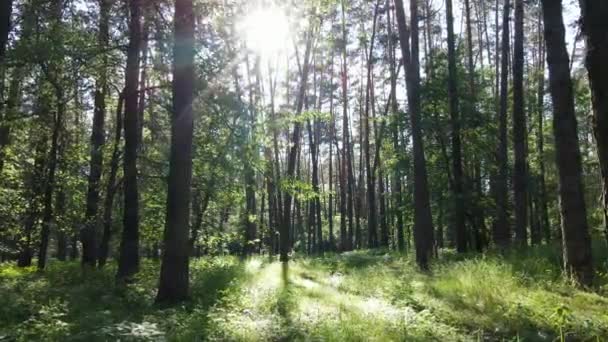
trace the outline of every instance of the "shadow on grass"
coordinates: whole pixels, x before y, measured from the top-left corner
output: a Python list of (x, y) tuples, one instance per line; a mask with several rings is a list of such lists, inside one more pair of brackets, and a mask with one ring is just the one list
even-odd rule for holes
[[(6, 334), (9, 339), (36, 340), (66, 340), (101, 341), (121, 339), (139, 339), (169, 337), (178, 329), (205, 330), (207, 311), (225, 295), (230, 289), (238, 287), (245, 275), (243, 263), (231, 258), (192, 261), (191, 267), (191, 300), (180, 306), (164, 310), (153, 304), (158, 280), (158, 262), (145, 260), (133, 283), (126, 285), (116, 285), (114, 264), (102, 270), (88, 270), (84, 275), (79, 263), (52, 262), (44, 273), (28, 274), (12, 279), (10, 284), (3, 283), (2, 289), (9, 291), (12, 295), (3, 299), (4, 307), (24, 307), (28, 309), (20, 315), (11, 315), (16, 319), (0, 322), (0, 335)], [(187, 316), (192, 327), (184, 326), (184, 321)]]

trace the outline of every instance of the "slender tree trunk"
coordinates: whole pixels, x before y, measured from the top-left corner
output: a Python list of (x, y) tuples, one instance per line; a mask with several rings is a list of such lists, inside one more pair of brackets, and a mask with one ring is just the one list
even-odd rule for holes
[(110, 171), (108, 177), (105, 194), (103, 214), (103, 232), (99, 250), (99, 267), (102, 268), (105, 264), (109, 255), (109, 245), (112, 233), (112, 228), (113, 220), (112, 216), (114, 205), (114, 200), (117, 188), (116, 179), (119, 166), (121, 133), (123, 128), (123, 117), (122, 113), (124, 102), (124, 92), (120, 92), (119, 96), (116, 111), (114, 141), (112, 155), (110, 163)]
[(545, 176), (544, 139), (544, 106), (545, 84), (545, 62), (544, 39), (542, 29), (542, 11), (539, 10), (538, 26), (539, 42), (538, 50), (539, 52), (538, 62), (537, 99), (537, 126), (537, 149), (539, 169), (539, 207), (541, 218), (541, 227), (546, 243), (550, 243), (551, 239), (551, 233), (547, 203), (547, 194)]
[(562, 0), (542, 0), (544, 23), (544, 33), (547, 50), (547, 61), (549, 68), (550, 89), (552, 98), (554, 119), (553, 120), (557, 165), (559, 176), (559, 188), (562, 224), (563, 258), (566, 271), (570, 273), (582, 284), (588, 286), (592, 284), (594, 274), (591, 250), (591, 242), (588, 229), (586, 208), (581, 176), (582, 170), (575, 112), (572, 81), (570, 77), (569, 60), (565, 39), (565, 31), (562, 14)]
[(46, 267), (48, 249), (51, 227), (54, 223), (53, 214), (53, 195), (55, 188), (55, 182), (57, 165), (59, 138), (65, 112), (65, 106), (63, 93), (61, 89), (57, 87), (56, 93), (57, 106), (53, 121), (53, 128), (51, 140), (51, 146), (48, 158), (47, 174), (43, 201), (44, 205), (38, 259), (38, 269), (42, 270)]
[(139, 57), (141, 38), (141, 0), (129, 0), (130, 15), (129, 28), (129, 45), (127, 51), (127, 63), (125, 83), (125, 99), (124, 132), (125, 141), (124, 154), (124, 202), (123, 227), (118, 264), (117, 278), (126, 280), (139, 271), (139, 200), (137, 163), (138, 137), (138, 97)]
[[(93, 126), (91, 136), (90, 167), (90, 171), (88, 179), (88, 191), (86, 201), (85, 223), (81, 232), (83, 249), (82, 258), (82, 265), (94, 267), (96, 264), (98, 255), (96, 238), (97, 234), (98, 220), (99, 187), (103, 166), (103, 146), (105, 142), (105, 133), (104, 129), (105, 123), (106, 106), (105, 99), (107, 91), (107, 67), (108, 59), (106, 54), (102, 54), (102, 64), (100, 72), (98, 76), (94, 98), (95, 105), (93, 119)], [(108, 25), (111, 5), (110, 0), (99, 0), (100, 12), (100, 16), (98, 36), (98, 44), (101, 49), (105, 48), (109, 42), (109, 29)]]
[[(393, 21), (391, 21), (391, 10), (387, 11), (387, 27), (389, 38), (390, 76), (391, 88), (390, 92), (391, 102), (391, 114), (393, 118), (393, 128), (392, 133), (393, 147), (395, 151), (400, 151), (399, 140), (399, 130), (398, 105), (396, 95), (397, 79), (396, 50), (393, 38)], [(400, 167), (396, 166), (393, 172), (393, 185), (392, 189), (396, 203), (393, 209), (396, 216), (396, 221), (397, 247), (402, 253), (405, 249), (404, 231), (403, 212), (403, 199)], [(387, 7), (390, 7), (390, 0), (387, 0)]]
[[(346, 9), (345, 0), (341, 0), (342, 20), (342, 68), (341, 72), (342, 96), (343, 121), (342, 128), (342, 152), (341, 175), (341, 198), (340, 202), (341, 210), (341, 225), (340, 229), (341, 235), (341, 250), (343, 251), (352, 249), (353, 231), (353, 183), (354, 179), (352, 169), (352, 165), (349, 140), (348, 97), (348, 79), (347, 56)], [(345, 225), (348, 217), (348, 227)]]
[(375, 175), (371, 165), (370, 138), (371, 133), (370, 122), (370, 106), (372, 89), (373, 61), (373, 54), (376, 31), (376, 26), (378, 15), (378, 9), (380, 4), (380, 0), (378, 0), (375, 5), (372, 27), (372, 31), (367, 60), (366, 92), (365, 99), (365, 109), (363, 121), (364, 128), (363, 147), (365, 155), (366, 179), (367, 190), (368, 228), (368, 248), (374, 248), (378, 246), (377, 223), (377, 217)]
[(143, 3), (141, 8), (143, 21), (142, 27), (140, 47), (141, 58), (140, 60), (141, 68), (139, 80), (138, 105), (137, 109), (138, 127), (138, 148), (140, 149), (144, 148), (143, 139), (143, 135), (146, 95), (146, 88), (148, 68), (147, 66), (148, 60), (150, 28), (153, 19), (151, 14), (153, 13), (151, 6), (153, 4)]
[(608, 2), (597, 0), (580, 0), (582, 31), (586, 39), (586, 56), (585, 63), (588, 73), (592, 96), (593, 114), (593, 130), (596, 142), (603, 184), (602, 198), (603, 202), (603, 212), (606, 238), (608, 242), (608, 71), (604, 65), (608, 57)]
[(25, 182), (28, 186), (28, 206), (24, 220), (23, 239), (18, 243), (19, 253), (17, 263), (18, 267), (27, 267), (31, 266), (33, 254), (32, 247), (32, 236), (36, 225), (40, 215), (40, 208), (39, 203), (43, 188), (44, 169), (46, 160), (45, 156), (46, 148), (46, 138), (42, 138), (36, 142), (34, 164), (31, 172), (27, 172)]
[(506, 248), (510, 243), (510, 231), (508, 223), (508, 207), (507, 167), (508, 163), (507, 146), (507, 106), (508, 84), (509, 45), (509, 22), (510, 4), (509, 0), (504, 0), (502, 36), (500, 88), (500, 101), (498, 117), (499, 125), (497, 155), (496, 153), (498, 171), (496, 177), (495, 183), (496, 187), (495, 193), (496, 213), (496, 221), (494, 222), (493, 241), (500, 248)]
[(2, 65), (4, 61), (7, 43), (8, 43), (9, 35), (11, 28), (11, 19), (13, 4), (13, 0), (3, 0), (0, 6), (0, 65)]
[[(306, 39), (306, 48), (302, 67), (302, 71), (297, 100), (295, 114), (297, 118), (302, 112), (307, 86), (309, 70), (309, 62), (312, 48), (313, 30), (311, 26)], [(292, 195), (288, 190), (285, 195), (283, 215), (284, 214), (280, 235), (280, 262), (288, 262), (288, 256), (290, 248), (290, 243), (289, 225), (291, 214)], [(288, 159), (286, 177), (288, 181), (293, 181), (296, 169), (296, 164), (298, 153), (300, 149), (301, 123), (297, 120), (294, 127)]]
[(190, 248), (189, 238), (190, 200), (192, 169), (193, 108), (195, 78), (194, 74), (194, 40), (195, 26), (192, 0), (177, 0), (175, 4), (175, 40), (173, 52), (173, 102), (171, 152), (169, 173), (166, 222), (159, 288), (156, 302), (171, 302), (183, 300), (188, 296), (189, 278), (189, 262)]
[[(452, 0), (446, 0), (446, 9), (448, 40), (448, 68), (449, 72), (448, 81), (448, 91), (450, 118), (452, 129), (452, 170), (453, 168), (452, 198), (454, 202), (454, 221), (456, 237), (456, 247), (459, 254), (467, 251), (467, 235), (465, 223), (465, 200), (463, 182), (463, 173), (461, 149), (460, 116), (459, 100), (457, 89), (457, 77), (453, 21), (452, 6)], [(467, 13), (470, 12), (467, 0), (466, 3)], [(470, 23), (467, 23), (467, 31), (470, 31)]]
[(4, 111), (5, 103), (4, 91), (5, 87), (4, 81), (6, 68), (4, 64), (7, 43), (8, 45), (9, 34), (11, 30), (11, 23), (12, 7), (13, 0), (4, 0), (0, 5), (0, 175), (2, 171), (4, 163), (4, 149), (8, 143), (9, 127), (5, 122), (7, 118)]
[(196, 244), (203, 225), (203, 219), (209, 203), (211, 196), (211, 192), (206, 192), (202, 199), (200, 193), (195, 194), (193, 202), (194, 218), (194, 223), (192, 224), (189, 241), (189, 245), (190, 255), (195, 256), (196, 254), (195, 246)]
[(403, 4), (403, 0), (395, 0), (396, 10), (396, 17), (398, 25), (402, 54), (407, 71), (406, 73), (407, 93), (411, 124), (414, 155), (414, 240), (416, 248), (416, 259), (419, 266), (427, 270), (433, 247), (433, 225), (430, 207), (426, 163), (424, 150), (420, 116), (420, 101), (419, 86), (420, 82), (418, 48), (418, 5), (415, 1), (411, 2), (410, 12), (412, 17), (411, 34), (412, 43), (410, 48)]
[(519, 245), (527, 245), (527, 196), (526, 145), (527, 137), (526, 118), (524, 110), (524, 89), (523, 85), (524, 61), (524, 50), (523, 45), (524, 35), (523, 31), (524, 11), (524, 7), (523, 0), (515, 0), (514, 54), (513, 75), (513, 122), (514, 160), (514, 172), (513, 181), (515, 208), (515, 239)]

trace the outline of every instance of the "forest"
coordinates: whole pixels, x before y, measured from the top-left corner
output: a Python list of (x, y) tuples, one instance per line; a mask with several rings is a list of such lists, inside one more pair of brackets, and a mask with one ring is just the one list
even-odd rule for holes
[(608, 341), (608, 66), (608, 0), (0, 0), (0, 341)]

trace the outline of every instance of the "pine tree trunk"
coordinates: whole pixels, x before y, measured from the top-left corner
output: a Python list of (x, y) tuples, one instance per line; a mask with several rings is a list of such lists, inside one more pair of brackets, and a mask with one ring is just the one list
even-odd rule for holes
[(608, 59), (608, 2), (597, 0), (579, 0), (582, 16), (582, 31), (586, 38), (586, 56), (585, 63), (588, 73), (592, 96), (593, 114), (593, 129), (595, 138), (603, 183), (602, 197), (603, 201), (603, 212), (606, 238), (608, 242), (608, 71), (605, 64)]
[(496, 221), (494, 222), (493, 241), (498, 248), (504, 248), (509, 246), (510, 242), (510, 231), (508, 223), (508, 192), (507, 180), (508, 174), (507, 169), (508, 165), (507, 144), (507, 113), (508, 79), (509, 47), (509, 21), (510, 5), (509, 0), (505, 0), (503, 12), (502, 38), (500, 80), (500, 94), (498, 120), (499, 129), (498, 134), (498, 143), (496, 156), (497, 160), (497, 173), (495, 181), (495, 187)]
[(56, 91), (57, 108), (53, 120), (53, 129), (51, 139), (51, 146), (48, 158), (47, 171), (43, 202), (44, 207), (43, 212), (38, 258), (38, 269), (42, 270), (46, 267), (48, 249), (51, 227), (54, 223), (53, 214), (53, 196), (55, 188), (55, 183), (57, 164), (59, 139), (59, 135), (63, 124), (63, 117), (65, 113), (65, 106), (63, 93), (60, 87)]
[(582, 171), (580, 150), (577, 132), (577, 123), (574, 107), (573, 87), (570, 75), (568, 53), (566, 48), (564, 24), (562, 14), (562, 0), (542, 0), (544, 23), (544, 33), (547, 51), (547, 60), (549, 71), (550, 88), (553, 106), (553, 120), (556, 152), (556, 159), (559, 176), (559, 191), (561, 208), (563, 252), (564, 265), (567, 272), (571, 273), (581, 284), (588, 286), (592, 284), (594, 274), (591, 251), (591, 242), (588, 229), (586, 209), (581, 176)]
[(425, 154), (424, 150), (420, 116), (420, 101), (419, 86), (420, 82), (418, 48), (418, 5), (415, 1), (411, 2), (410, 12), (412, 17), (411, 34), (412, 43), (410, 48), (403, 4), (403, 0), (395, 0), (397, 21), (403, 59), (407, 70), (406, 75), (407, 93), (411, 125), (414, 155), (414, 240), (416, 248), (416, 260), (421, 269), (427, 269), (429, 260), (432, 254), (433, 244), (433, 225), (430, 207)]
[(129, 28), (129, 45), (127, 51), (127, 62), (125, 84), (125, 99), (124, 132), (125, 143), (124, 152), (124, 200), (123, 227), (118, 264), (117, 278), (127, 280), (139, 271), (139, 200), (137, 163), (138, 140), (138, 97), (139, 57), (141, 37), (141, 6), (142, 0), (129, 0), (130, 15)]
[[(398, 105), (396, 95), (397, 79), (396, 54), (396, 50), (393, 38), (393, 21), (391, 21), (391, 10), (387, 11), (387, 27), (389, 38), (390, 74), (391, 89), (390, 87), (391, 109), (391, 114), (393, 118), (392, 140), (394, 151), (400, 151), (399, 140), (399, 132)], [(396, 216), (396, 221), (397, 247), (402, 253), (405, 249), (404, 231), (403, 212), (402, 214), (403, 202), (401, 175), (400, 169), (397, 165), (393, 170), (392, 192), (394, 192), (395, 205), (393, 207), (393, 211)], [(390, 0), (387, 0), (387, 7), (390, 7)]]
[(367, 57), (367, 66), (365, 106), (363, 125), (364, 125), (363, 147), (365, 155), (366, 179), (367, 192), (368, 226), (368, 248), (374, 248), (378, 246), (377, 223), (377, 217), (375, 175), (371, 165), (370, 138), (371, 133), (370, 122), (370, 99), (372, 91), (373, 57), (373, 53), (376, 30), (376, 26), (380, 1), (378, 0), (375, 6), (369, 50), (369, 54)]
[(173, 52), (173, 104), (171, 138), (171, 151), (168, 187), (166, 223), (163, 242), (164, 246), (158, 292), (156, 302), (173, 302), (186, 299), (188, 295), (189, 281), (189, 260), (190, 250), (189, 235), (190, 201), (192, 169), (193, 109), (195, 79), (194, 74), (194, 40), (195, 26), (192, 0), (177, 0), (175, 4), (175, 40)]
[(514, 52), (513, 77), (513, 111), (512, 115), (513, 127), (514, 157), (513, 185), (514, 191), (515, 213), (515, 238), (518, 245), (527, 245), (527, 206), (527, 195), (526, 147), (527, 137), (526, 118), (524, 110), (524, 90), (523, 86), (524, 60), (523, 35), (524, 7), (523, 0), (515, 0)]
[[(459, 101), (457, 87), (456, 63), (453, 21), (452, 6), (452, 0), (446, 0), (446, 9), (448, 40), (448, 68), (449, 72), (448, 81), (448, 91), (450, 118), (452, 129), (451, 140), (452, 138), (452, 170), (453, 168), (452, 199), (454, 202), (454, 221), (456, 237), (456, 248), (459, 253), (467, 252), (467, 235), (465, 223), (465, 200), (463, 182), (463, 178), (462, 155), (461, 151), (460, 114)], [(470, 23), (467, 23), (467, 30), (470, 31)], [(469, 11), (467, 2), (467, 12)]]
[[(90, 170), (88, 181), (88, 190), (86, 202), (85, 224), (82, 233), (82, 243), (83, 247), (82, 260), (82, 264), (93, 267), (96, 265), (98, 255), (96, 238), (97, 234), (98, 220), (99, 187), (103, 166), (103, 146), (105, 142), (105, 130), (104, 132), (106, 108), (105, 98), (107, 91), (107, 55), (103, 54), (102, 66), (97, 81), (94, 99), (95, 108), (94, 109), (92, 133), (91, 132)], [(99, 0), (100, 14), (98, 41), (100, 48), (105, 48), (109, 42), (109, 26), (108, 28), (110, 5), (110, 0)]]
[(110, 171), (108, 177), (105, 194), (103, 214), (103, 231), (99, 249), (98, 265), (101, 269), (105, 264), (109, 255), (109, 245), (112, 234), (112, 228), (113, 220), (112, 216), (114, 205), (114, 200), (118, 185), (116, 183), (116, 179), (119, 166), (120, 148), (120, 143), (123, 126), (123, 117), (122, 113), (124, 104), (124, 92), (120, 92), (116, 109), (115, 128), (112, 156), (110, 163)]
[[(291, 216), (292, 194), (288, 191), (285, 195), (283, 215), (283, 221), (281, 225), (280, 240), (280, 261), (286, 263), (288, 259), (290, 247), (290, 235), (289, 229)], [(306, 40), (306, 48), (302, 68), (302, 72), (299, 87), (295, 114), (297, 118), (302, 112), (306, 93), (309, 70), (309, 62), (312, 48), (313, 32), (311, 27)], [(287, 181), (293, 181), (296, 169), (296, 164), (300, 148), (301, 125), (300, 121), (296, 121), (291, 140), (291, 145), (288, 157), (288, 162), (286, 175)]]
[(539, 57), (538, 58), (537, 103), (537, 149), (539, 169), (539, 208), (536, 209), (540, 211), (541, 219), (541, 230), (547, 243), (551, 243), (551, 229), (549, 219), (547, 203), (547, 194), (545, 176), (544, 139), (544, 107), (545, 85), (545, 62), (544, 39), (542, 29), (542, 11), (539, 11), (538, 26), (539, 41), (538, 50)]

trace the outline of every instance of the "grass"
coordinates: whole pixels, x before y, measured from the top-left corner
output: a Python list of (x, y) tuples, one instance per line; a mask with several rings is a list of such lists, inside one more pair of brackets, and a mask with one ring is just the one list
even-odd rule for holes
[[(592, 291), (581, 291), (560, 275), (558, 251), (546, 246), (501, 256), (491, 254), (465, 257), (444, 253), (428, 273), (420, 273), (408, 256), (374, 251), (364, 251), (314, 258), (295, 258), (287, 267), (266, 257), (259, 257), (243, 262), (232, 256), (193, 260), (191, 264), (192, 300), (178, 307), (164, 308), (153, 305), (159, 265), (151, 261), (145, 262), (136, 282), (125, 287), (115, 285), (113, 267), (83, 275), (78, 264), (53, 262), (45, 273), (38, 273), (33, 269), (20, 269), (11, 264), (2, 264), (0, 271), (0, 340), (91, 341), (121, 340), (128, 341), (466, 341), (608, 341), (608, 282), (606, 261), (598, 264), (597, 287)], [(604, 254), (597, 260), (606, 260)]]

